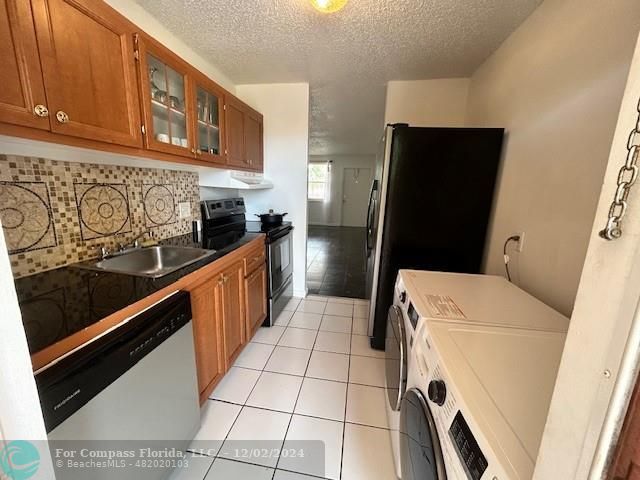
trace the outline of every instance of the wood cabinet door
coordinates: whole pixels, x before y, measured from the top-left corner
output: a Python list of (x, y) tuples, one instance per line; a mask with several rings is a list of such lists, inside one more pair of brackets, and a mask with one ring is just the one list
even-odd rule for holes
[(196, 362), (199, 393), (202, 394), (213, 382), (217, 382), (225, 372), (225, 367), (221, 334), (221, 311), (216, 301), (217, 287), (217, 277), (191, 290), (191, 301), (193, 321), (194, 342), (196, 354)]
[(247, 318), (247, 340), (248, 342), (256, 331), (261, 326), (267, 315), (267, 283), (266, 264), (263, 264), (245, 279), (246, 316)]
[(142, 140), (132, 31), (129, 23), (105, 3), (88, 0), (32, 0), (38, 43), (51, 122), (51, 130), (58, 133), (129, 146), (142, 146)]
[(244, 285), (243, 264), (241, 260), (223, 271), (221, 275), (222, 284), (220, 284), (223, 312), (224, 337), (226, 364), (228, 368), (238, 355), (245, 343), (245, 323), (244, 300)]
[(242, 106), (227, 96), (225, 113), (226, 115), (226, 135), (227, 165), (245, 168), (247, 166), (245, 152), (245, 138), (244, 134), (245, 124), (245, 117)]
[(196, 74), (192, 84), (192, 93), (193, 129), (195, 137), (195, 152), (198, 159), (220, 165), (226, 165), (225, 152), (225, 124), (224, 91), (212, 81), (202, 75)]
[(0, 71), (0, 122), (3, 122), (47, 130), (50, 129), (49, 117), (34, 25), (32, 12), (30, 3), (25, 0), (0, 0), (0, 57), (4, 61)]
[(149, 149), (182, 156), (195, 158), (196, 152), (194, 145), (192, 95), (190, 81), (188, 74), (191, 67), (172, 52), (154, 40), (142, 35), (137, 35), (140, 87), (145, 128), (145, 146)]
[(263, 171), (263, 133), (262, 118), (259, 117), (251, 113), (246, 113), (244, 120), (244, 137), (246, 157), (246, 162), (249, 168), (260, 171)]

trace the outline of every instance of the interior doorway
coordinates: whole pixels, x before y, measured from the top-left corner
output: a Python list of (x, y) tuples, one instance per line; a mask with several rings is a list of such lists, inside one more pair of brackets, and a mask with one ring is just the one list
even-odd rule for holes
[(366, 224), (367, 204), (371, 180), (372, 168), (344, 168), (342, 199), (342, 226), (363, 228)]
[(307, 287), (309, 293), (317, 295), (366, 298), (366, 230), (368, 201), (375, 164), (375, 155), (335, 155), (333, 156), (313, 156), (309, 158), (308, 198)]

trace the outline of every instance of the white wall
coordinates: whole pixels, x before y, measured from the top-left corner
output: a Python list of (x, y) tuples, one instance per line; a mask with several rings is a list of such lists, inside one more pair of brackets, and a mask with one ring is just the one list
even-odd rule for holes
[(271, 208), (276, 211), (289, 213), (287, 220), (293, 221), (294, 227), (294, 293), (298, 296), (306, 296), (305, 276), (307, 228), (307, 170), (309, 135), (309, 85), (305, 83), (284, 84), (236, 85), (236, 95), (264, 115), (264, 152), (265, 176), (273, 181), (274, 189), (244, 192), (248, 215), (264, 212)]
[(173, 34), (148, 12), (132, 0), (105, 0), (110, 6), (139, 27), (146, 33), (159, 41), (190, 64), (195, 67), (215, 81), (223, 87), (233, 93), (235, 92), (235, 87), (231, 80), (215, 66), (198, 54)]
[[(308, 223), (311, 225), (319, 225), (338, 226), (342, 224), (342, 210), (343, 186), (344, 172), (345, 168), (370, 168), (373, 176), (375, 165), (375, 155), (341, 155), (325, 156), (313, 155), (309, 157), (309, 162), (323, 162), (332, 161), (331, 168), (331, 176), (330, 193), (327, 201), (323, 202), (310, 201), (308, 205)], [(366, 222), (366, 218), (363, 219), (362, 227)]]
[(31, 361), (14, 284), (13, 276), (7, 251), (4, 236), (0, 234), (0, 303), (2, 310), (0, 325), (0, 363), (2, 370), (0, 377), (0, 450), (4, 439), (7, 443), (13, 440), (42, 440), (34, 445), (40, 451), (41, 461), (37, 478), (53, 478), (52, 468), (46, 442), (46, 433), (37, 390), (33, 374)]
[(244, 192), (237, 189), (225, 188), (220, 188), (204, 186), (200, 186), (200, 200), (216, 200), (229, 198), (242, 197)]
[[(640, 44), (639, 40), (616, 127), (595, 217), (590, 234), (590, 240), (569, 330), (538, 456), (534, 480), (560, 479), (591, 480), (613, 478), (607, 472), (626, 410), (637, 376), (640, 344), (640, 197), (632, 192), (623, 226), (623, 235), (615, 241), (604, 241), (599, 236), (617, 187), (617, 176), (627, 154), (628, 134), (636, 127), (638, 102), (640, 95)], [(623, 477), (632, 478), (633, 474), (629, 476), (616, 472)]]
[(524, 252), (513, 257), (512, 268), (517, 284), (565, 314), (571, 314), (618, 111), (640, 22), (640, 2), (633, 0), (602, 1), (598, 0), (546, 0), (472, 76), (469, 92), (468, 124), (475, 126), (499, 126), (508, 129), (495, 210), (489, 236), (486, 271), (495, 274), (504, 274), (502, 247), (506, 237), (519, 231), (525, 231)]
[(419, 80), (413, 81), (390, 81), (387, 86), (387, 91), (385, 113), (385, 125), (391, 123), (408, 123), (413, 126), (463, 126), (465, 121), (469, 80), (464, 78), (451, 78), (447, 79)]

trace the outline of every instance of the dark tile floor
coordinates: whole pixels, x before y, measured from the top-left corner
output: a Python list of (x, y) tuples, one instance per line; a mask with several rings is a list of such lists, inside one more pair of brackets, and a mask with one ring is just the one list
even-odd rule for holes
[(366, 270), (366, 263), (364, 247), (365, 239), (365, 228), (348, 227), (309, 226), (308, 231), (307, 256), (307, 286), (310, 294), (359, 298), (365, 298)]

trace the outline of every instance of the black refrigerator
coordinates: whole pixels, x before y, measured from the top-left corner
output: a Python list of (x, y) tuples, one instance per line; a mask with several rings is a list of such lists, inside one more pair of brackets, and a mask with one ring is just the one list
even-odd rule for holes
[(372, 348), (384, 349), (387, 312), (393, 302), (394, 286), (398, 270), (411, 269), (471, 273), (480, 273), (501, 153), (504, 130), (499, 128), (435, 128), (411, 127), (405, 124), (387, 125), (379, 150), (374, 178), (370, 192), (366, 226), (367, 280), (367, 295), (370, 300), (369, 330)]

